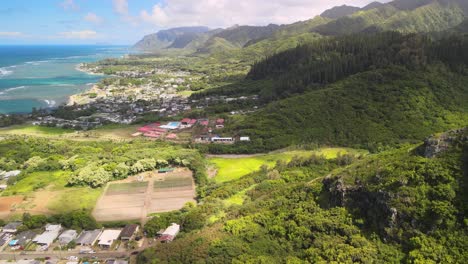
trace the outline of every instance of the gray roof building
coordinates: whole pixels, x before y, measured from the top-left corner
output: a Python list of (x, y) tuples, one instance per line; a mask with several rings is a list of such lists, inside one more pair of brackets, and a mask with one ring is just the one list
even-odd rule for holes
[(93, 245), (97, 240), (100, 235), (101, 235), (102, 231), (103, 230), (97, 229), (96, 230), (88, 231), (83, 231), (76, 240), (76, 243), (79, 245)]
[(28, 231), (24, 231), (19, 234), (16, 237), (16, 241), (17, 239), (16, 245), (24, 246), (32, 240), (36, 235), (36, 233), (30, 230)]
[(15, 233), (17, 232), (17, 228), (22, 225), (22, 222), (11, 222), (9, 223), (3, 227), (3, 232), (10, 233)]
[(61, 245), (65, 245), (69, 243), (75, 239), (77, 238), (78, 234), (75, 230), (65, 230), (59, 237), (59, 242)]

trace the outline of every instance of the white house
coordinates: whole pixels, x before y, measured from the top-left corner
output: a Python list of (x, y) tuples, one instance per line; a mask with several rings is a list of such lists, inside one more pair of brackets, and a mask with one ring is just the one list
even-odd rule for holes
[(112, 245), (114, 241), (118, 239), (122, 230), (104, 230), (98, 240), (98, 245), (103, 248), (110, 248)]
[(162, 234), (161, 238), (161, 242), (172, 242), (180, 231), (180, 225), (176, 224), (177, 223), (172, 223)]

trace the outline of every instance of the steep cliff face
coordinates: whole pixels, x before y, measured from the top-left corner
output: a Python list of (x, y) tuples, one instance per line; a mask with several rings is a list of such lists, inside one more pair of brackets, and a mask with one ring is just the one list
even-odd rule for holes
[(435, 135), (430, 137), (425, 140), (424, 149), (424, 156), (428, 158), (432, 158), (448, 150), (451, 146), (457, 142), (464, 141), (468, 140), (468, 128), (462, 128), (464, 129), (453, 130), (443, 133), (439, 135)]
[(399, 241), (411, 238), (418, 233), (430, 234), (438, 230), (454, 230), (465, 225), (468, 208), (468, 196), (465, 191), (468, 184), (468, 129), (452, 130), (427, 139), (424, 144), (417, 147), (413, 146), (385, 152), (359, 162), (342, 171), (326, 177), (323, 181), (323, 192), (321, 204), (331, 207), (344, 207), (358, 219), (362, 219), (366, 228), (389, 239)]

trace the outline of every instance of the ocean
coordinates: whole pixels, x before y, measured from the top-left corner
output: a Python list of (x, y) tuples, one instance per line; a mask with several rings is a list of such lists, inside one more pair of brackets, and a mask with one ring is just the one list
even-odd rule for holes
[(54, 107), (67, 102), (69, 96), (87, 90), (104, 76), (89, 74), (76, 70), (77, 65), (81, 63), (92, 62), (107, 58), (117, 58), (129, 53), (129, 48), (121, 46), (0, 46), (0, 113), (26, 113), (31, 112), (33, 107), (42, 108)]

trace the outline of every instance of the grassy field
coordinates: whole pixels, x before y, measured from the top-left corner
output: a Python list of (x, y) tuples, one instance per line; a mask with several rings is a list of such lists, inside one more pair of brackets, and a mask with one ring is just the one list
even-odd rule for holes
[(83, 140), (123, 140), (134, 139), (131, 135), (137, 131), (139, 125), (108, 125), (87, 131), (78, 131), (53, 127), (47, 127), (28, 125), (23, 125), (19, 126), (13, 126), (0, 129), (0, 135), (20, 135), (35, 136), (55, 138), (60, 139)]
[(19, 181), (14, 185), (10, 186), (7, 190), (2, 193), (2, 196), (8, 196), (20, 194), (23, 195), (31, 194), (37, 190), (42, 189), (47, 187), (52, 190), (64, 190), (67, 183), (69, 172), (57, 171), (54, 172), (36, 172), (28, 174), (26, 177)]
[(10, 186), (7, 190), (2, 193), (2, 196), (7, 196), (22, 195), (28, 198), (19, 207), (32, 212), (43, 213), (58, 213), (67, 212), (80, 209), (84, 209), (90, 211), (94, 208), (96, 202), (103, 190), (102, 188), (76, 187), (67, 187), (67, 182), (70, 172), (57, 171), (51, 172), (36, 172), (28, 174), (25, 178), (19, 181), (14, 185)]
[(80, 188), (74, 187), (60, 192), (46, 205), (49, 210), (60, 213), (67, 212), (84, 209), (90, 212), (94, 207), (103, 190), (102, 188), (98, 188), (94, 189), (89, 187), (84, 187)]
[(309, 156), (313, 154), (322, 155), (329, 159), (335, 158), (339, 153), (343, 154), (347, 153), (356, 154), (367, 154), (367, 151), (347, 148), (322, 148), (314, 151), (305, 151), (301, 150), (280, 152), (263, 155), (244, 157), (240, 156), (237, 158), (227, 158), (219, 157), (209, 158), (210, 162), (216, 166), (218, 170), (217, 174), (214, 178), (215, 181), (219, 183), (233, 180), (260, 169), (263, 164), (273, 167), (277, 160), (282, 160), (289, 161), (295, 156)]
[(40, 136), (57, 136), (74, 133), (74, 130), (58, 128), (54, 127), (47, 127), (28, 125), (22, 125), (18, 126), (13, 126), (6, 128), (4, 128), (0, 129), (0, 134), (7, 135), (19, 135)]

